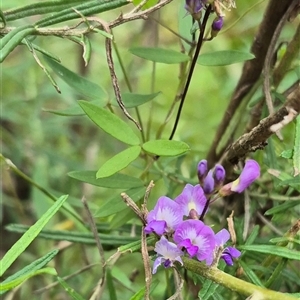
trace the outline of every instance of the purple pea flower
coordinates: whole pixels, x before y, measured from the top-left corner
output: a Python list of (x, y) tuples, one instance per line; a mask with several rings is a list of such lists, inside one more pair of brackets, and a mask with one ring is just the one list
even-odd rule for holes
[(258, 163), (254, 160), (250, 159), (248, 160), (247, 160), (245, 165), (238, 179), (237, 179), (233, 182), (232, 183), (231, 187), (231, 191), (241, 193), (260, 176), (260, 167)]
[(147, 224), (144, 230), (147, 235), (153, 232), (157, 233), (158, 235), (162, 235), (163, 233), (167, 233), (175, 231), (177, 225), (182, 221), (183, 217), (182, 211), (180, 206), (176, 202), (169, 198), (165, 196), (159, 198), (157, 203), (153, 210), (148, 213), (147, 220)]
[(173, 266), (175, 261), (177, 261), (183, 265), (183, 263), (180, 256), (184, 254), (174, 243), (170, 242), (163, 236), (162, 236), (160, 240), (156, 242), (154, 250), (158, 255), (158, 256), (154, 262), (153, 268), (153, 272), (151, 273), (155, 274), (159, 265), (163, 265), (165, 268)]
[(176, 229), (173, 238), (178, 247), (182, 247), (186, 249), (187, 253), (192, 257), (196, 255), (198, 260), (201, 261), (206, 259), (210, 256), (213, 251), (215, 247), (215, 242), (214, 233), (212, 229), (199, 220), (186, 220), (179, 224)]
[(214, 253), (207, 259), (206, 260), (207, 265), (211, 265), (214, 259), (215, 254), (225, 261), (226, 264), (232, 266), (233, 264), (233, 258), (237, 258), (241, 255), (240, 251), (233, 247), (226, 247), (224, 250), (224, 246), (229, 239), (230, 239), (230, 235), (228, 231), (229, 230), (223, 229), (221, 230), (215, 234), (215, 238), (216, 246)]
[(201, 215), (205, 206), (206, 202), (207, 201), (202, 188), (199, 184), (195, 186), (190, 185), (192, 184), (187, 184), (184, 188), (181, 194), (174, 199), (175, 202), (179, 204), (182, 210), (184, 216), (189, 216), (192, 210), (196, 211), (197, 215)]

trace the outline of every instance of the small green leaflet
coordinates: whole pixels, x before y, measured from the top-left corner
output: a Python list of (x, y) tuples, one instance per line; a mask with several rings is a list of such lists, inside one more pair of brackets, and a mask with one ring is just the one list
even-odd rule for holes
[(141, 151), (141, 147), (139, 146), (133, 146), (119, 153), (104, 163), (97, 172), (96, 175), (97, 178), (101, 178), (108, 177), (116, 173), (125, 168), (133, 161), (138, 157)]
[(142, 147), (145, 151), (151, 154), (162, 156), (176, 156), (181, 155), (185, 153), (190, 150), (190, 147), (185, 143), (180, 141), (168, 140), (152, 140), (154, 141), (149, 141), (143, 144)]
[(119, 140), (127, 144), (132, 145), (137, 145), (141, 142), (138, 137), (131, 128), (130, 126), (117, 116), (105, 109), (97, 106), (93, 104), (86, 101), (78, 101), (80, 106), (86, 114), (96, 125), (109, 134)]
[(255, 58), (256, 57), (252, 54), (247, 52), (238, 51), (234, 50), (225, 50), (223, 51), (219, 51), (201, 54), (198, 59), (197, 63), (204, 66), (223, 66), (241, 62)]
[(151, 48), (138, 47), (134, 48), (129, 48), (129, 52), (141, 58), (155, 62), (169, 64), (176, 64), (189, 61), (190, 59), (191, 58), (187, 55), (173, 50), (168, 49), (156, 48)]
[[(159, 92), (151, 94), (142, 94), (126, 93), (122, 93), (121, 97), (126, 108), (131, 108), (139, 106), (146, 103), (150, 101), (156, 97), (161, 93)], [(112, 107), (113, 106), (119, 107), (119, 105), (116, 100), (117, 99), (113, 99), (111, 103)]]
[(73, 72), (54, 60), (44, 55), (44, 59), (54, 72), (72, 88), (77, 92), (85, 97), (90, 100), (98, 100), (99, 106), (106, 106), (108, 98), (107, 99), (107, 94), (99, 85), (88, 80), (84, 78)]
[(68, 173), (68, 176), (77, 180), (93, 185), (107, 188), (118, 189), (126, 189), (138, 187), (143, 186), (143, 181), (138, 178), (123, 174), (114, 174), (108, 177), (102, 178), (98, 178), (97, 180), (96, 175), (97, 171), (74, 171)]

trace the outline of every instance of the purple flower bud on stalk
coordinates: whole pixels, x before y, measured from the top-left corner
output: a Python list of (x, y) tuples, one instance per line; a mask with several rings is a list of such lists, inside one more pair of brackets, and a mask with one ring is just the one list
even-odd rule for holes
[(212, 38), (217, 36), (217, 35), (220, 31), (223, 26), (224, 22), (224, 20), (223, 16), (218, 16), (213, 22), (211, 28), (211, 36)]
[(153, 272), (151, 273), (155, 274), (159, 265), (163, 265), (165, 268), (173, 266), (175, 261), (177, 261), (183, 265), (183, 263), (180, 256), (184, 254), (177, 246), (177, 245), (173, 243), (168, 241), (163, 235), (160, 240), (156, 242), (154, 250), (158, 255), (158, 256), (154, 262), (153, 268)]
[(192, 184), (187, 184), (184, 188), (181, 194), (174, 199), (175, 202), (181, 207), (183, 215), (188, 216), (189, 216), (191, 210), (195, 210), (199, 216), (200, 215), (201, 215), (205, 206), (206, 202), (207, 201), (202, 188), (199, 184), (195, 186), (190, 185)]
[(224, 18), (222, 16), (218, 16), (217, 19), (216, 17), (212, 24), (212, 30), (215, 31), (220, 31), (222, 29), (224, 22)]
[(225, 178), (226, 173), (224, 167), (222, 165), (218, 164), (217, 164), (214, 169), (213, 175), (215, 182), (215, 184), (219, 186), (220, 185), (222, 184)]
[(160, 235), (174, 231), (179, 223), (183, 220), (183, 214), (180, 206), (176, 202), (169, 198), (165, 196), (159, 198), (157, 203), (153, 210), (148, 213), (147, 220), (147, 224), (144, 230), (146, 234), (150, 234), (150, 233), (154, 232)]
[(205, 177), (207, 174), (208, 168), (207, 164), (207, 160), (201, 160), (198, 165), (197, 170), (197, 175), (200, 183), (203, 183), (203, 181)]
[(215, 247), (215, 242), (214, 233), (212, 229), (199, 220), (187, 220), (180, 223), (177, 227), (174, 234), (174, 240), (176, 244), (177, 242), (178, 247), (182, 247), (186, 249), (187, 253), (192, 257), (196, 255), (198, 260), (202, 261), (206, 259), (210, 256), (213, 251)]
[(247, 160), (245, 165), (239, 177), (239, 178), (232, 182), (231, 188), (231, 192), (232, 191), (240, 193), (242, 192), (252, 184), (260, 175), (260, 167), (258, 163), (254, 160), (251, 159)]
[(210, 170), (204, 180), (203, 186), (203, 190), (206, 195), (208, 195), (212, 193), (214, 189), (215, 185), (215, 182), (213, 176), (213, 172), (214, 171)]

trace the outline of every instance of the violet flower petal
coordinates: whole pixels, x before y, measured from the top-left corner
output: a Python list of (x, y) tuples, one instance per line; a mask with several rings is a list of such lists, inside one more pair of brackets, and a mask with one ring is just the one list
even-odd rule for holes
[(243, 170), (242, 171), (238, 179), (233, 182), (232, 181), (231, 190), (232, 191), (240, 193), (242, 192), (252, 183), (260, 176), (260, 167), (258, 163), (254, 160), (250, 159), (248, 160), (247, 160)]
[(233, 247), (229, 247), (225, 248), (221, 256), (221, 257), (225, 262), (228, 265), (232, 266), (233, 264), (233, 258), (238, 258), (241, 254), (241, 252), (235, 248)]
[(188, 216), (190, 212), (193, 208), (197, 213), (199, 215), (201, 215), (205, 206), (206, 201), (207, 201), (205, 196), (203, 190), (199, 184), (195, 186), (190, 185), (192, 184), (187, 184), (184, 188), (181, 194), (174, 199), (175, 202), (181, 207), (183, 215)]
[(157, 252), (158, 256), (155, 261), (153, 266), (153, 270), (152, 273), (155, 274), (159, 265), (163, 265), (165, 267), (169, 267), (173, 266), (175, 261), (177, 261), (182, 265), (184, 264), (183, 263), (180, 256), (184, 254), (177, 246), (177, 245), (173, 243), (168, 241), (163, 235), (161, 238), (155, 245), (154, 251)]
[[(165, 196), (158, 198), (158, 201), (153, 210), (148, 213), (147, 220), (147, 226), (145, 227), (146, 233), (156, 232), (157, 234), (161, 234), (161, 227), (162, 223), (152, 222), (155, 221), (165, 221), (165, 227), (163, 233), (165, 232), (168, 233), (174, 231), (177, 225), (182, 221), (183, 217), (182, 211), (180, 206), (176, 202), (169, 198)], [(159, 232), (154, 231), (157, 229)]]
[[(198, 260), (204, 260), (210, 256), (213, 251), (215, 247), (215, 242), (214, 233), (212, 229), (199, 220), (186, 220), (179, 224), (176, 229), (173, 237), (175, 242), (179, 245), (179, 244), (188, 239), (190, 240), (190, 246), (198, 246), (197, 256)], [(189, 254), (189, 249), (185, 247), (187, 250)], [(191, 249), (190, 252), (193, 253), (193, 249)]]

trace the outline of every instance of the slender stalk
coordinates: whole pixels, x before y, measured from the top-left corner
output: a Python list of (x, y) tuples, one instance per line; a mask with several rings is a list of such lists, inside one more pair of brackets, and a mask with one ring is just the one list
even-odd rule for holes
[(211, 11), (211, 5), (209, 5), (206, 10), (202, 23), (199, 22), (200, 34), (198, 40), (198, 41), (194, 55), (191, 63), (190, 68), (185, 86), (182, 95), (174, 125), (172, 131), (170, 135), (169, 140), (172, 140), (176, 131), (179, 121), (184, 103), (189, 87), (196, 64), (200, 51), (204, 41), (204, 36), (205, 30), (209, 15), (210, 15)]

